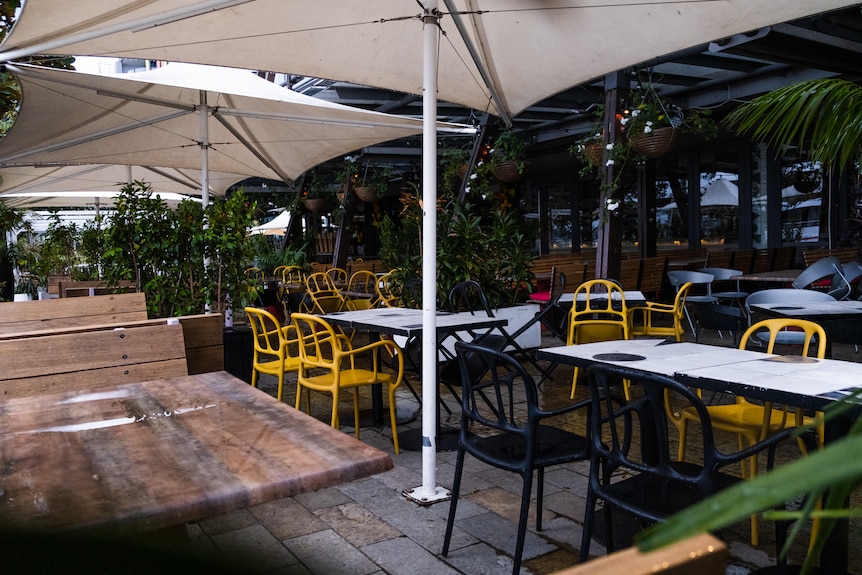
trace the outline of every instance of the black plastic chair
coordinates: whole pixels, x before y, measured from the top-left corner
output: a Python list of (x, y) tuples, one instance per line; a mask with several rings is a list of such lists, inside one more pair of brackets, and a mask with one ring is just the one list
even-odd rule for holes
[[(540, 408), (536, 383), (520, 363), (507, 354), (486, 346), (457, 342), (455, 348), (461, 369), (463, 390), (461, 423), (451, 500), (442, 554), (448, 554), (456, 513), (466, 452), (470, 454), (486, 464), (521, 475), (523, 482), (517, 539), (514, 554), (513, 574), (519, 573), (525, 538), (534, 470), (538, 470), (536, 488), (536, 529), (541, 532), (544, 469), (554, 465), (588, 459), (589, 441), (584, 437), (544, 423), (550, 418), (580, 410), (589, 422), (587, 400), (553, 411), (545, 411)], [(471, 372), (472, 366), (477, 362), (481, 364), (488, 376), (475, 380)], [(520, 411), (522, 398), (526, 398), (526, 414), (516, 412), (516, 405)], [(493, 403), (488, 403), (488, 396), (493, 397)]]
[[(768, 449), (773, 458), (775, 444), (790, 436), (792, 430), (780, 432), (748, 448), (728, 454), (720, 452), (715, 443), (709, 413), (695, 390), (666, 377), (631, 369), (602, 365), (589, 367), (591, 463), (580, 556), (582, 561), (588, 558), (593, 531), (596, 502), (603, 501), (605, 529), (605, 546), (609, 554), (615, 547), (612, 512), (618, 510), (635, 517), (642, 525), (655, 523), (740, 480), (737, 476), (723, 473), (722, 469)], [(701, 424), (692, 428), (700, 430), (703, 449), (701, 464), (678, 462), (676, 446), (671, 445), (671, 429), (676, 429), (668, 418), (665, 406), (666, 393), (674, 408), (691, 406), (700, 417)], [(623, 380), (628, 380), (633, 400), (626, 402), (623, 395)], [(640, 438), (640, 450), (635, 449), (636, 438)]]

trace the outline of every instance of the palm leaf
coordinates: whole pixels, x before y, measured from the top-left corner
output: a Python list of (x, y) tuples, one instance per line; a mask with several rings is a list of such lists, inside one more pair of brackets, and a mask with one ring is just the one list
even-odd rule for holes
[(809, 151), (812, 160), (828, 165), (835, 163), (842, 169), (862, 157), (862, 87), (849, 81), (837, 79), (818, 79), (786, 86), (754, 99), (733, 111), (725, 120), (726, 124), (757, 139), (765, 141), (780, 149), (791, 145)]

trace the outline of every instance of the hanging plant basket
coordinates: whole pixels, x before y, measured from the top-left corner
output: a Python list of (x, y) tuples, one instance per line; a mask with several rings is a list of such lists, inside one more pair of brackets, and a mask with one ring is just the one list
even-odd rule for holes
[(677, 142), (679, 130), (669, 127), (656, 128), (651, 132), (629, 136), (629, 141), (633, 149), (640, 154), (649, 158), (658, 158), (664, 156), (674, 148)]
[(514, 182), (520, 180), (522, 176), (519, 170), (519, 163), (511, 160), (506, 160), (494, 163), (492, 170), (495, 177), (499, 180), (505, 182)]
[(325, 211), (327, 206), (327, 200), (324, 198), (315, 198), (313, 199), (304, 199), (303, 202), (305, 206), (310, 212), (315, 213), (320, 213)]
[(377, 189), (373, 187), (369, 186), (362, 186), (360, 187), (356, 187), (354, 190), (358, 198), (364, 202), (368, 203), (372, 203), (377, 200)]
[(584, 146), (584, 151), (591, 165), (597, 167), (601, 165), (603, 157), (604, 147), (604, 142), (598, 141)]

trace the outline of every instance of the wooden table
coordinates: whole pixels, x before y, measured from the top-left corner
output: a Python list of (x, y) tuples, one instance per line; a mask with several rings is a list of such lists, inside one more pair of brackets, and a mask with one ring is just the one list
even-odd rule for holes
[(83, 530), (120, 534), (155, 530), (345, 482), (392, 469), (390, 456), (278, 401), (223, 371), (101, 388), (96, 392), (71, 392), (24, 397), (0, 402), (0, 525), (50, 531)]
[(797, 269), (788, 269), (784, 270), (777, 270), (753, 273), (730, 277), (729, 279), (737, 281), (758, 282), (773, 283), (790, 284), (797, 279), (803, 270)]

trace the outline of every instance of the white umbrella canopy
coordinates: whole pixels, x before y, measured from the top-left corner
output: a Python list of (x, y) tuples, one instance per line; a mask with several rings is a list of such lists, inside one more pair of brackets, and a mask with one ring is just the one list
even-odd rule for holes
[[(200, 197), (202, 184), (200, 170), (100, 164), (87, 165), (42, 165), (0, 166), (0, 200), (17, 207), (75, 207), (85, 205), (110, 204), (123, 184), (132, 181), (142, 181), (150, 184), (154, 193), (167, 200), (178, 201), (186, 197)], [(209, 172), (209, 195), (214, 196), (224, 196), (229, 187), (246, 178), (242, 175), (217, 172)]]
[[(290, 182), (316, 164), (370, 145), (421, 133), (421, 120), (365, 111), (301, 95), (267, 81), (248, 71), (174, 63), (148, 72), (108, 76), (11, 64), (6, 67), (22, 82), (22, 106), (15, 124), (0, 144), (0, 165), (28, 163), (98, 163), (195, 169), (262, 177)], [(202, 161), (202, 141), (207, 155), (206, 165)], [(209, 117), (202, 123), (202, 109)]]
[(731, 206), (735, 207), (739, 205), (738, 192), (738, 186), (729, 180), (722, 178), (718, 178), (709, 184), (705, 189), (700, 199), (700, 203), (701, 207), (721, 206)]
[[(423, 94), (422, 7), (414, 0), (311, 0), (286, 2), (282, 0), (190, 0), (114, 1), (108, 6), (101, 0), (27, 0), (17, 23), (1, 49), (0, 61), (34, 53), (117, 56), (205, 63), (291, 73), (376, 86), (414, 94)], [(437, 98), (505, 117), (515, 115), (529, 105), (565, 89), (648, 59), (753, 29), (855, 4), (845, 0), (729, 0), (720, 1), (612, 0), (590, 3), (576, 0), (440, 0), (440, 29), (444, 34), (437, 55), (439, 74)]]
[(285, 210), (271, 220), (258, 226), (251, 228), (250, 233), (252, 235), (260, 234), (267, 235), (285, 235), (285, 231), (290, 225), (292, 218), (292, 214), (289, 210)]

